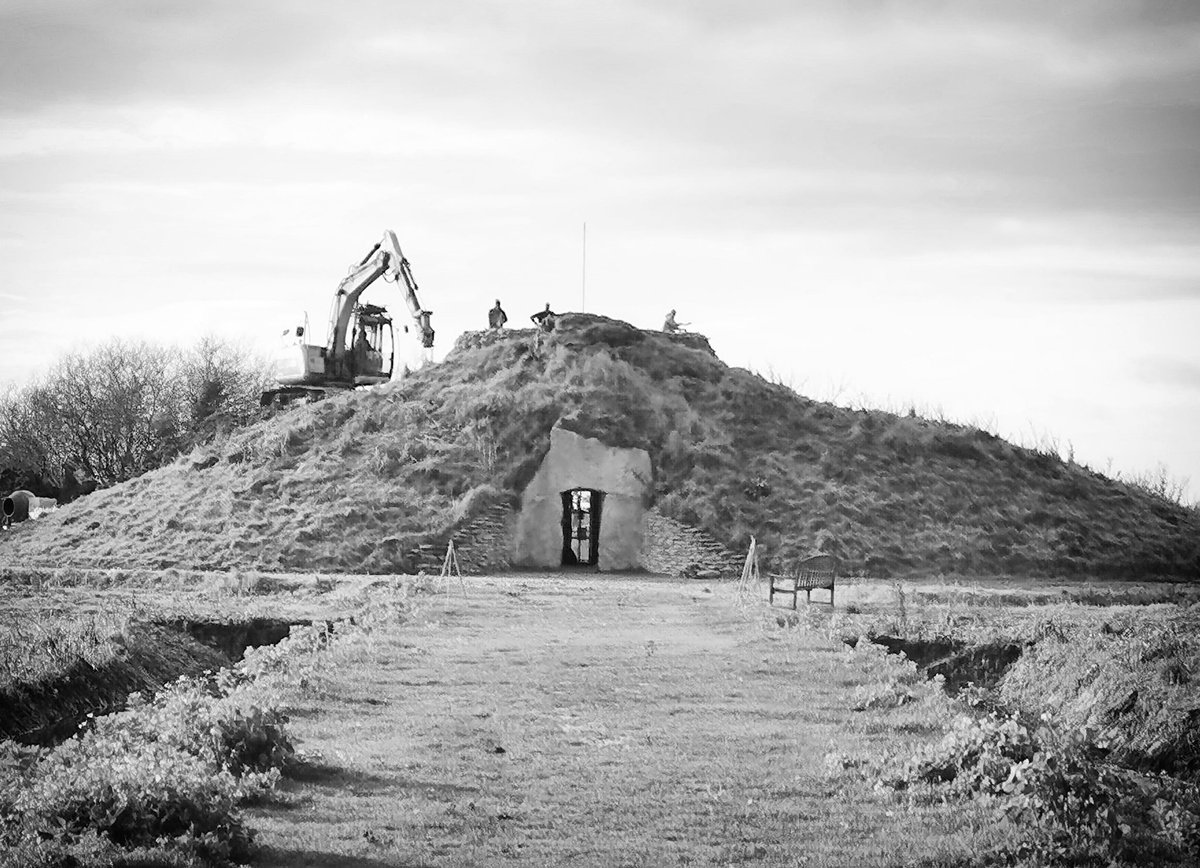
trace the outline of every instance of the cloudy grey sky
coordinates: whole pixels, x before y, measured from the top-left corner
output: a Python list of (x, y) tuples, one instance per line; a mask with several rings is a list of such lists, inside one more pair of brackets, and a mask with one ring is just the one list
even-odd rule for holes
[(388, 227), (398, 232), (439, 332), (440, 355), (500, 297), (515, 323), (548, 301), (558, 310), (581, 308), (581, 227), (588, 222), (586, 309), (656, 328), (669, 307), (709, 337), (724, 361), (775, 374), (808, 395), (901, 408), (913, 403), (1029, 441), (1050, 434), (1095, 467), (1139, 473), (1161, 462), (1200, 493), (1200, 3), (1165, 2), (843, 2), (644, 0), (417, 3), (373, 2), (75, 2), (0, 0), (0, 382), (24, 381), (60, 353), (116, 335), (188, 342), (209, 331), (270, 346), (305, 311), (321, 333), (335, 284)]

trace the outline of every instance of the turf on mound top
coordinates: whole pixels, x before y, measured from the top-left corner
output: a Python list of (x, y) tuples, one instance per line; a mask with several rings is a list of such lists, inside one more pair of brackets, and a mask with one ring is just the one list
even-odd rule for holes
[(854, 411), (811, 400), (720, 361), (700, 335), (669, 336), (598, 316), (568, 313), (538, 353), (531, 330), (464, 334), (446, 359), (397, 382), (289, 410), (122, 485), (92, 495), (0, 538), (0, 562), (53, 565), (230, 567), (385, 572), (413, 569), (411, 551), (499, 503), (516, 507), (547, 452), (555, 425), (618, 447), (646, 449), (654, 471), (650, 496), (661, 513), (702, 528), (737, 551), (755, 534), (775, 562), (812, 550), (837, 554), (850, 569), (878, 576), (918, 573), (1048, 575), (1200, 579), (1200, 515), (1128, 485), (974, 429), (875, 411)]

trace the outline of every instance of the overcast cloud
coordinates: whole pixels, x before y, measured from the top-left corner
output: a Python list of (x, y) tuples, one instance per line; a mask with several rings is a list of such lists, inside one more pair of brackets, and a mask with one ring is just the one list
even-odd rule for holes
[(23, 2), (0, 3), (0, 341), (0, 381), (22, 381), (63, 351), (114, 336), (190, 341), (206, 330), (265, 343), (304, 312), (321, 324), (339, 277), (388, 227), (397, 230), (438, 326), (441, 353), (500, 296), (515, 324), (548, 300), (557, 310), (581, 307), (581, 223), (588, 221), (587, 309), (653, 327), (674, 306), (732, 363), (775, 372), (804, 391), (900, 407), (910, 402), (995, 425), (1010, 436), (1048, 431), (1073, 444), (1078, 459), (1135, 472), (1164, 462), (1199, 493), (1200, 247), (1200, 6), (1192, 2), (673, 2), (257, 3)]

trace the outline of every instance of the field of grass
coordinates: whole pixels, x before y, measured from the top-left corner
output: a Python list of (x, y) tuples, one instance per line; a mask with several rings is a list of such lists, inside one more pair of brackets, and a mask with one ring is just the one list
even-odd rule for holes
[(882, 712), (854, 712), (848, 700), (871, 676), (838, 644), (816, 633), (780, 628), (757, 601), (740, 603), (731, 587), (600, 577), (467, 579), (464, 595), (456, 585), (419, 601), (417, 616), (400, 630), (374, 634), (371, 654), (345, 666), (322, 691), (295, 700), (293, 730), (313, 765), (301, 778), (283, 782), (283, 802), (250, 812), (264, 848), (263, 866), (502, 865), (905, 865), (915, 853), (953, 861), (991, 841), (992, 830), (963, 811), (934, 804), (904, 808), (876, 795), (869, 784), (831, 782), (825, 757), (883, 747), (898, 751), (915, 749), (932, 725), (888, 724)]
[[(407, 582), (366, 577), (242, 576), (239, 597), (232, 582), (181, 579), (195, 589), (190, 607), (291, 610), (323, 606), (346, 626), (297, 632), (295, 639), (250, 653), (237, 674), (182, 683), (148, 704), (96, 724), (96, 733), (41, 754), (0, 749), (0, 837), (29, 853), (84, 853), (83, 866), (116, 864), (114, 855), (136, 845), (159, 859), (130, 864), (377, 867), (386, 865), (646, 864), (855, 866), (1186, 864), (1200, 838), (1192, 675), (1200, 660), (1193, 586), (1107, 585), (1104, 593), (1013, 579), (988, 583), (850, 581), (839, 590), (839, 608), (766, 606), (762, 588), (576, 573)], [(961, 685), (951, 695), (913, 663), (860, 636), (969, 642), (1014, 641), (1022, 650), (988, 689)], [(139, 588), (105, 587), (104, 577), (9, 574), (3, 587), (6, 612), (28, 612), (38, 600), (48, 629), (91, 599), (98, 611), (115, 611), (105, 594), (138, 596)], [(164, 845), (105, 824), (113, 792), (135, 800), (140, 809), (209, 824), (207, 843), (175, 828)], [(146, 596), (138, 605), (174, 598), (180, 576), (128, 575)], [(205, 769), (269, 748), (274, 759), (215, 778)], [(162, 793), (153, 784), (154, 769), (174, 769), (188, 782), (184, 792)], [(215, 755), (188, 718), (213, 721), (226, 744)], [(1054, 785), (1091, 794), (1085, 803), (1059, 803), (1046, 797)], [(1128, 858), (1139, 846), (1154, 854), (1152, 862)]]
[[(1059, 673), (1060, 683), (1081, 676), (1083, 638), (1125, 618), (1173, 631), (1186, 641), (1172, 659), (1194, 662), (1196, 631), (1188, 625), (1196, 594), (1190, 587), (1115, 586), (1102, 598), (1082, 591), (1017, 581), (965, 586), (931, 582), (908, 588), (861, 581), (842, 591), (854, 615), (821, 607), (767, 608), (756, 593), (740, 600), (730, 587), (627, 582), (529, 577), (470, 582), (466, 592), (431, 599), (400, 638), (380, 637), (374, 663), (352, 667), (323, 695), (301, 704), (297, 730), (326, 765), (314, 778), (284, 785), (291, 802), (263, 812), (265, 864), (335, 864), (476, 864), (1049, 865), (1060, 848), (1079, 865), (1109, 865), (1118, 845), (1083, 838), (1092, 825), (1049, 846), (1032, 835), (1058, 821), (1049, 807), (1022, 818), (1002, 798), (978, 799), (969, 791), (896, 790), (889, 784), (931, 752), (946, 750), (954, 760), (984, 738), (963, 727), (987, 727), (1001, 701), (1036, 719), (1049, 708), (1062, 713), (1052, 734), (1036, 731), (1043, 758), (1063, 730), (1087, 729), (1060, 694), (1015, 691), (1025, 665)], [(1017, 661), (1008, 690), (964, 689), (953, 699), (912, 664), (867, 641), (851, 652), (841, 640), (851, 623), (882, 619), (894, 628), (904, 606), (911, 636), (928, 635), (928, 624), (971, 624), (971, 640), (1021, 636), (1027, 617), (1058, 626), (1068, 641), (1053, 644), (1042, 634), (1046, 657)], [(1186, 864), (1194, 794), (1183, 765), (1157, 785), (1148, 818), (1135, 818), (1126, 840), (1157, 848), (1151, 860), (1118, 864)], [(1074, 787), (1119, 760), (1121, 769), (1150, 767), (1130, 749), (1147, 732), (1173, 732), (1131, 708), (1108, 718), (1110, 754), (1082, 762)], [(1136, 661), (1116, 653), (1102, 677), (1126, 684), (1145, 675)], [(1159, 678), (1146, 688), (1148, 706), (1191, 695), (1179, 683)], [(1102, 779), (1131, 805), (1125, 777)], [(1038, 794), (1035, 763), (1027, 784), (1033, 800)], [(1084, 690), (1098, 717), (1109, 708)], [(1186, 730), (1174, 729), (1175, 747), (1186, 747)], [(1017, 761), (1000, 755), (1005, 777)], [(397, 731), (396, 715), (412, 723)]]

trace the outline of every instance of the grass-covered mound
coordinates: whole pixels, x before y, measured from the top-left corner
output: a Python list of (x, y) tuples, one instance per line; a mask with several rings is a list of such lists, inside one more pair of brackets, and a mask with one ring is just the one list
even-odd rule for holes
[(725, 366), (699, 335), (668, 336), (595, 315), (563, 315), (556, 332), (537, 355), (531, 331), (465, 334), (447, 358), (398, 382), (290, 410), (128, 483), (107, 489), (7, 535), (0, 544), (0, 562), (393, 571), (411, 568), (410, 550), (497, 501), (514, 502), (545, 454), (555, 423), (619, 446), (645, 447), (653, 458), (657, 504), (665, 514), (701, 527), (738, 550), (755, 534), (773, 558), (816, 549), (841, 556), (849, 569), (880, 575), (911, 573), (1026, 574), (1200, 578), (1200, 514), (1053, 456), (1016, 446), (980, 430), (876, 411), (852, 411), (799, 396), (750, 372)]

